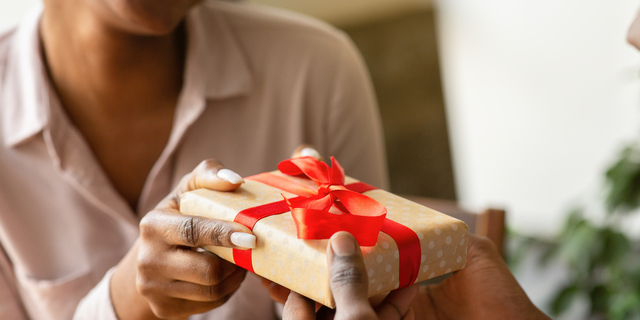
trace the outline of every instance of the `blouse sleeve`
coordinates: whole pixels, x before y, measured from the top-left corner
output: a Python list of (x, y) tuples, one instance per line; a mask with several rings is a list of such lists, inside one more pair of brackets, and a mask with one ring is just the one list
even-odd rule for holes
[(328, 154), (336, 156), (348, 175), (380, 188), (387, 189), (388, 185), (387, 167), (382, 129), (378, 107), (372, 83), (364, 62), (355, 46), (347, 36), (342, 34), (340, 38), (342, 43), (338, 59), (332, 99), (330, 100), (327, 136), (328, 146)]
[(26, 320), (28, 319), (21, 302), (15, 282), (15, 278), (12, 266), (3, 249), (0, 246), (0, 319), (7, 319)]
[(112, 276), (115, 271), (115, 267), (107, 272), (103, 278), (80, 302), (74, 314), (73, 320), (93, 319), (98, 320), (118, 320), (110, 297), (110, 281)]

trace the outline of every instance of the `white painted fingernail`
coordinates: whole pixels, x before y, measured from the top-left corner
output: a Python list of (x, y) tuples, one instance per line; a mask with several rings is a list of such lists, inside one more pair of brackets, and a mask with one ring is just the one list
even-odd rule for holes
[(235, 232), (231, 234), (230, 239), (232, 243), (233, 244), (240, 247), (249, 248), (255, 248), (256, 244), (256, 238), (254, 235), (246, 233), (239, 232)]
[(317, 150), (314, 149), (309, 147), (308, 147), (301, 149), (300, 153), (302, 157), (306, 157), (307, 156), (312, 157), (316, 159), (320, 159), (321, 157)]
[(218, 179), (219, 178), (233, 184), (240, 184), (244, 182), (243, 178), (235, 172), (228, 169), (222, 169), (217, 172)]

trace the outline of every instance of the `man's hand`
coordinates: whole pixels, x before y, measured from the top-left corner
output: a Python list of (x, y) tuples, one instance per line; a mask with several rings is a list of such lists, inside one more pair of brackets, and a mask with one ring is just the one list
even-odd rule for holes
[(302, 320), (321, 319), (352, 320), (378, 319), (383, 320), (409, 320), (414, 319), (414, 313), (410, 306), (418, 291), (417, 285), (393, 291), (374, 309), (371, 305), (367, 296), (368, 288), (368, 279), (361, 251), (354, 237), (346, 232), (338, 232), (332, 236), (327, 247), (327, 257), (330, 268), (330, 283), (337, 309), (333, 310), (323, 307), (316, 314), (314, 302), (292, 291), (285, 304), (283, 315), (283, 320), (289, 320), (298, 319)]
[(428, 286), (422, 286), (418, 296), (412, 305), (418, 319), (540, 319), (550, 319), (533, 305), (509, 270), (492, 242), (486, 238), (470, 235), (468, 246), (467, 263), (465, 268), (457, 272), (439, 284)]
[(336, 312), (322, 307), (316, 314), (313, 302), (292, 291), (285, 305), (283, 319), (338, 319), (342, 320), (363, 319), (521, 319), (541, 320), (549, 318), (533, 305), (508, 269), (493, 244), (487, 239), (470, 235), (467, 263), (466, 268), (455, 273), (440, 284), (420, 287), (420, 291), (416, 298), (417, 285), (391, 292), (380, 305), (374, 309), (367, 298), (367, 279), (361, 254), (353, 237), (347, 233), (341, 232), (333, 236), (328, 247), (332, 291), (336, 302)]

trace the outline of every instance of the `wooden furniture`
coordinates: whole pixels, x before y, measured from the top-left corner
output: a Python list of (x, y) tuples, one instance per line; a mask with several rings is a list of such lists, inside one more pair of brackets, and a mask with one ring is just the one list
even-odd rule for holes
[(414, 196), (403, 195), (403, 197), (463, 221), (469, 226), (470, 232), (488, 238), (495, 243), (501, 256), (505, 257), (504, 251), (505, 241), (505, 211), (498, 209), (487, 209), (479, 213), (473, 213), (465, 210), (459, 207), (456, 202), (452, 201)]

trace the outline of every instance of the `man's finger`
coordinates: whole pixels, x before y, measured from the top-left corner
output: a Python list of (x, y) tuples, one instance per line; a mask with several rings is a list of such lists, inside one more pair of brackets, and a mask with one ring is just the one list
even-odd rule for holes
[(261, 276), (261, 284), (264, 288), (268, 290), (270, 286), (273, 282), (272, 281), (265, 278), (262, 278)]
[(407, 312), (402, 319), (403, 320), (415, 320), (415, 313), (414, 311), (410, 306)]
[(241, 249), (246, 249), (255, 248), (256, 242), (256, 238), (246, 226), (233, 222), (218, 220), (195, 216), (183, 215), (171, 210), (155, 210), (143, 218), (140, 224), (141, 237), (159, 237), (167, 244), (173, 246), (203, 247), (206, 246), (218, 246)]
[(404, 288), (392, 291), (377, 308), (377, 313), (380, 320), (397, 320), (404, 319), (405, 315), (409, 315), (410, 307), (419, 291), (419, 284), (414, 284), (414, 285)]
[(315, 320), (314, 302), (306, 298), (295, 292), (291, 291), (289, 295), (286, 303), (284, 306), (282, 320)]
[(364, 263), (360, 249), (356, 240), (352, 235), (346, 232), (338, 232), (331, 237), (327, 250), (328, 262), (330, 266), (330, 284), (336, 305), (336, 319), (348, 318), (353, 319), (375, 319), (375, 314), (370, 304), (367, 296), (368, 290), (368, 280)]
[(271, 299), (278, 303), (285, 304), (289, 295), (291, 292), (291, 290), (280, 285), (265, 278), (261, 278), (261, 283), (264, 288), (268, 290)]
[(279, 285), (276, 283), (271, 283), (268, 288), (269, 294), (272, 300), (283, 304), (286, 302), (291, 290)]

